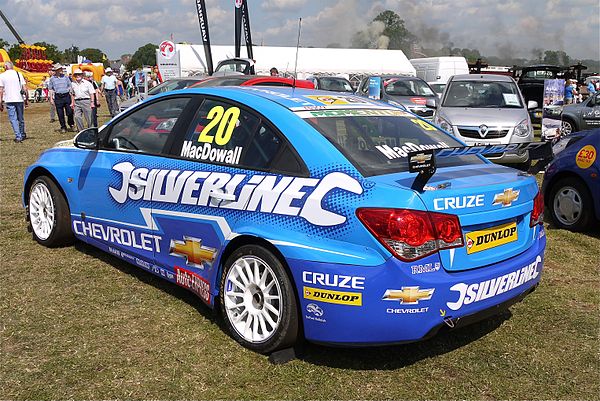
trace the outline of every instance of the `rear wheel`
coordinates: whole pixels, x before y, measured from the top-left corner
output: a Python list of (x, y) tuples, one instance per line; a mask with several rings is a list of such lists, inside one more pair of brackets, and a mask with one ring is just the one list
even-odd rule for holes
[(574, 123), (570, 120), (566, 119), (562, 121), (561, 126), (561, 135), (568, 135), (572, 133), (577, 131), (577, 130)]
[(70, 221), (69, 208), (67, 202), (55, 183), (48, 176), (40, 176), (34, 180), (29, 190), (29, 199), (28, 208), (30, 228), (34, 239), (39, 243), (48, 247), (55, 247), (67, 245), (71, 243), (73, 239), (73, 235), (70, 226)]
[(232, 336), (242, 345), (256, 352), (267, 353), (293, 345), (298, 335), (298, 322), (297, 305), (294, 288), (281, 261), (267, 249), (256, 245), (245, 245), (236, 250), (225, 263), (220, 286), (220, 309), (226, 325)]
[(587, 188), (580, 180), (574, 177), (566, 177), (559, 180), (552, 186), (549, 205), (553, 221), (557, 227), (574, 231), (583, 231), (589, 228), (593, 220), (593, 205), (591, 197)]

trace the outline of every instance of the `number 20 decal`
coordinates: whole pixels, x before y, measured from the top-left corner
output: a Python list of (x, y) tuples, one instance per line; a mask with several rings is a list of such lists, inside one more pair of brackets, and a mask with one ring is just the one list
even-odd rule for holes
[[(216, 145), (226, 145), (230, 140), (233, 132), (239, 120), (240, 109), (236, 107), (231, 107), (226, 110), (221, 106), (215, 106), (208, 112), (207, 117), (210, 121), (203, 129), (200, 134), (198, 142), (213, 143), (213, 139)], [(217, 125), (217, 129), (213, 136), (210, 131)]]

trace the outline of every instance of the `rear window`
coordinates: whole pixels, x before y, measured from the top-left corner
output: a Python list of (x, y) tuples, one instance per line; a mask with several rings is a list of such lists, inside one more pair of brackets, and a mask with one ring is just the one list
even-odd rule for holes
[(385, 91), (388, 95), (397, 96), (435, 96), (434, 92), (431, 89), (425, 82), (418, 80), (411, 80), (405, 79), (392, 78), (384, 80), (384, 84)]
[[(409, 113), (400, 110), (382, 109), (345, 109), (341, 110), (326, 110), (304, 111), (296, 113), (323, 135), (347, 157), (364, 176), (371, 176), (408, 171), (408, 152), (437, 148), (458, 147), (463, 146), (460, 142), (423, 120)], [(469, 164), (479, 164), (484, 163), (477, 156), (455, 156), (436, 159), (436, 164), (441, 167)]]

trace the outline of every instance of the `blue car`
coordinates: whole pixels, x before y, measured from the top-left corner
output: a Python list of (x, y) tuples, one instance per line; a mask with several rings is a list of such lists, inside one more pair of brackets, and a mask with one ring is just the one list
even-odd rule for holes
[(250, 350), (266, 353), (291, 346), (303, 337), (312, 342), (349, 346), (417, 341), (432, 336), (442, 327), (455, 327), (474, 322), (513, 304), (534, 290), (540, 280), (546, 243), (543, 224), (543, 200), (533, 176), (494, 164), (429, 123), (405, 111), (358, 96), (290, 88), (249, 87), (188, 89), (156, 96), (120, 114), (103, 127), (89, 129), (47, 151), (25, 171), (23, 199), (34, 240), (45, 246), (65, 246), (76, 238), (195, 293), (206, 304), (219, 310), (232, 337)]
[(542, 186), (545, 199), (552, 221), (556, 227), (576, 231), (585, 231), (594, 227), (598, 228), (598, 221), (600, 217), (600, 159), (597, 154), (600, 149), (600, 128), (592, 131), (579, 132), (563, 138), (553, 146), (557, 155), (547, 168)]

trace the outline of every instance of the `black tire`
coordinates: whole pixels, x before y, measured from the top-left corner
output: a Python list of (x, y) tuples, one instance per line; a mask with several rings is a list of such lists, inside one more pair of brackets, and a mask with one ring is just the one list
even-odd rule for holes
[[(551, 219), (556, 227), (573, 231), (584, 231), (590, 228), (594, 218), (594, 206), (589, 191), (583, 182), (578, 177), (565, 177), (560, 179), (552, 185), (550, 192), (549, 201), (547, 206), (550, 210)], [(566, 215), (559, 210), (561, 202), (560, 198), (568, 195), (573, 197), (576, 201), (580, 203), (579, 212), (572, 218)]]
[[(70, 224), (70, 212), (68, 204), (63, 195), (53, 180), (46, 176), (40, 176), (33, 181), (29, 188), (28, 211), (29, 229), (32, 233), (33, 239), (42, 245), (49, 247), (58, 247), (72, 244), (74, 238)], [(53, 217), (47, 220), (52, 223), (48, 233), (44, 233), (35, 222), (39, 214), (44, 214), (45, 212), (34, 205), (40, 205), (40, 193), (45, 193), (46, 190), (49, 197), (44, 203), (46, 206), (46, 211), (51, 211)]]
[[(281, 260), (266, 248), (256, 245), (244, 245), (233, 252), (226, 260), (220, 282), (220, 293), (219, 300), (221, 312), (224, 322), (232, 337), (246, 348), (259, 353), (267, 354), (280, 349), (293, 346), (296, 342), (299, 330), (297, 302), (294, 287)], [(266, 280), (278, 281), (271, 288), (267, 295), (280, 294), (280, 302), (275, 300), (271, 306), (276, 305), (280, 312), (276, 327), (268, 323), (265, 319), (264, 314), (269, 313), (271, 318), (274, 316), (265, 305), (267, 297), (250, 284), (252, 280), (247, 283), (239, 282), (244, 285), (244, 290), (228, 278), (231, 272), (231, 279), (235, 279), (236, 271), (232, 271), (237, 263), (243, 261), (248, 261), (253, 268), (252, 261), (258, 261), (258, 266), (262, 262), (271, 269), (271, 273), (265, 275)], [(235, 325), (241, 325), (245, 310), (246, 319), (251, 321), (251, 327), (256, 319), (258, 329), (266, 338), (253, 340), (244, 329), (245, 336), (243, 336)], [(246, 298), (226, 295), (227, 287), (233, 292), (246, 294)], [(265, 334), (264, 328), (273, 328), (271, 334)], [(228, 308), (234, 305), (242, 305), (237, 308)], [(235, 317), (240, 317), (238, 323), (234, 322)]]

